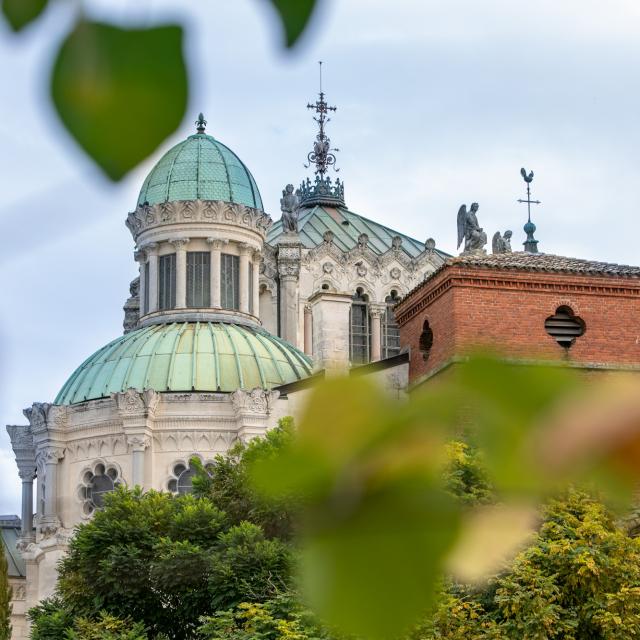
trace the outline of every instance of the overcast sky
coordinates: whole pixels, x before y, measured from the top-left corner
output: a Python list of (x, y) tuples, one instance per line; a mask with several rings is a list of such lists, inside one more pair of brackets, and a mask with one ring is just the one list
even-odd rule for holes
[[(56, 43), (71, 19), (72, 3), (61, 3), (25, 34), (15, 38), (4, 29), (0, 33), (0, 220), (2, 235), (0, 262), (0, 425), (26, 423), (21, 411), (35, 401), (52, 401), (67, 377), (91, 353), (121, 333), (122, 307), (136, 269), (131, 236), (123, 223), (146, 174), (164, 151), (193, 131), (192, 121), (201, 110), (209, 121), (208, 132), (232, 148), (251, 169), (269, 213), (277, 219), (282, 186), (309, 175), (302, 165), (316, 133), (306, 105), (317, 93), (317, 60), (325, 61), (324, 86), (329, 102), (339, 107), (328, 128), (333, 144), (341, 149), (338, 162), (346, 187), (346, 202), (352, 210), (422, 240), (433, 236), (441, 249), (455, 252), (455, 215), (461, 203), (480, 202), (479, 220), (490, 236), (497, 230), (514, 229), (513, 248), (521, 247), (526, 211), (515, 201), (524, 194), (520, 166), (535, 170), (534, 195), (544, 203), (533, 214), (541, 251), (637, 265), (637, 203), (640, 137), (640, 4), (635, 0), (541, 0), (527, 3), (510, 0), (336, 0), (326, 2), (302, 44), (292, 54), (281, 50), (276, 22), (265, 0), (105, 0), (86, 3), (90, 14), (116, 22), (159, 23), (176, 19), (186, 24), (193, 93), (183, 127), (146, 163), (115, 187), (103, 178), (60, 127), (47, 99), (47, 75)], [(0, 513), (20, 513), (19, 481), (4, 427), (0, 431)]]

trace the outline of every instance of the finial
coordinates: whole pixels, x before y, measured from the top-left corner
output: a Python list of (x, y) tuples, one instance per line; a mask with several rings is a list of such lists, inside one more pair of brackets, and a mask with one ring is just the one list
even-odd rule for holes
[(526, 168), (521, 168), (520, 172), (527, 186), (527, 196), (526, 200), (522, 199), (517, 200), (520, 203), (526, 203), (528, 208), (528, 220), (523, 229), (527, 235), (525, 242), (523, 243), (525, 252), (534, 253), (538, 253), (538, 241), (533, 237), (536, 230), (536, 226), (531, 220), (531, 204), (541, 204), (540, 200), (532, 200), (531, 197), (530, 188), (534, 175), (533, 170), (527, 174)]
[(334, 112), (338, 109), (334, 106), (329, 106), (325, 100), (324, 93), (322, 87), (322, 61), (319, 61), (319, 98), (314, 104), (308, 103), (307, 108), (315, 110), (317, 115), (314, 118), (318, 125), (319, 129), (313, 149), (308, 155), (308, 160), (309, 164), (304, 166), (307, 168), (313, 164), (315, 165), (315, 173), (322, 178), (332, 165), (337, 172), (340, 169), (335, 168), (336, 158), (335, 153), (339, 150), (330, 147), (330, 140), (325, 131), (325, 125), (331, 120), (327, 116), (330, 111)]
[(202, 112), (200, 112), (198, 116), (198, 118), (195, 122), (195, 123), (197, 127), (197, 133), (200, 134), (204, 134), (207, 123)]

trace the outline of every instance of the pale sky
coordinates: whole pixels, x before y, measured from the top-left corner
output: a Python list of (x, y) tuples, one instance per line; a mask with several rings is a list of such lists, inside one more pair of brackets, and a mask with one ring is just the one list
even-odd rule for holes
[(634, 0), (540, 0), (531, 3), (491, 0), (326, 0), (312, 29), (292, 54), (281, 49), (276, 24), (265, 0), (104, 0), (86, 3), (88, 13), (111, 21), (152, 24), (174, 19), (186, 23), (193, 92), (183, 127), (145, 164), (116, 186), (104, 179), (61, 128), (47, 98), (47, 76), (56, 44), (72, 17), (73, 3), (57, 3), (40, 22), (19, 38), (0, 28), (0, 222), (3, 242), (0, 257), (0, 459), (0, 513), (20, 513), (20, 486), (4, 424), (26, 424), (21, 410), (35, 401), (52, 401), (68, 376), (86, 357), (121, 333), (123, 304), (136, 271), (132, 239), (124, 224), (146, 174), (164, 151), (190, 133), (199, 110), (209, 121), (208, 132), (232, 148), (252, 170), (269, 214), (278, 219), (281, 188), (310, 174), (302, 167), (316, 132), (306, 105), (317, 93), (317, 60), (324, 60), (324, 86), (329, 102), (339, 107), (327, 130), (339, 152), (338, 163), (350, 209), (421, 240), (432, 236), (443, 250), (455, 253), (455, 217), (461, 203), (480, 202), (479, 220), (487, 232), (512, 228), (514, 249), (521, 246), (526, 210), (515, 201), (523, 195), (520, 166), (535, 170), (533, 193), (543, 203), (532, 212), (541, 251), (636, 265), (640, 130), (640, 5)]

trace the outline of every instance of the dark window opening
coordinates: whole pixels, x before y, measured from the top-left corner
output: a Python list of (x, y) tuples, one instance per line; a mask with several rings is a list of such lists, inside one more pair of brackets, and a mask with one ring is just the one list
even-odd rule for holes
[(223, 309), (239, 310), (239, 256), (228, 254), (221, 254), (221, 305)]
[(568, 349), (573, 345), (576, 339), (584, 334), (586, 329), (584, 321), (580, 318), (576, 316), (571, 308), (567, 306), (559, 306), (554, 315), (548, 317), (545, 321), (545, 330), (563, 348)]
[(400, 354), (400, 334), (399, 327), (396, 321), (393, 308), (400, 300), (397, 291), (393, 290), (385, 300), (386, 306), (385, 313), (383, 317), (382, 336), (382, 358), (388, 358)]
[(186, 280), (187, 292), (187, 296), (186, 303), (188, 307), (210, 307), (210, 252), (187, 252), (187, 276)]
[(422, 355), (423, 359), (425, 362), (428, 358), (433, 345), (433, 332), (429, 324), (428, 320), (424, 320), (423, 329), (419, 339), (419, 350)]
[(176, 304), (176, 253), (172, 254), (160, 256), (159, 262), (158, 303), (159, 310), (174, 309)]
[(371, 332), (369, 310), (369, 300), (362, 288), (358, 288), (354, 296), (351, 308), (350, 331), (350, 356), (352, 364), (363, 364), (370, 362), (370, 352)]

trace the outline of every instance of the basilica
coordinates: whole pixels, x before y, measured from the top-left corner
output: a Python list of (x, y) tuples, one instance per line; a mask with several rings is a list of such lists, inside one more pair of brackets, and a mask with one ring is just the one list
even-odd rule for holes
[(198, 116), (193, 133), (162, 156), (142, 184), (137, 202), (126, 218), (139, 271), (124, 307), (124, 332), (92, 354), (73, 371), (55, 398), (24, 409), (26, 423), (7, 426), (22, 485), (22, 516), (2, 520), (2, 537), (13, 586), (13, 640), (29, 637), (25, 612), (54, 591), (57, 565), (76, 526), (102, 507), (105, 494), (120, 485), (180, 493), (190, 491), (194, 455), (207, 463), (236, 443), (263, 433), (284, 416), (296, 416), (314, 379), (358, 365), (385, 361), (381, 374), (391, 381), (384, 386), (402, 394), (408, 382), (408, 358), (400, 352), (399, 328), (394, 316), (394, 304), (443, 264), (446, 257), (431, 238), (416, 240), (348, 209), (344, 183), (329, 176), (335, 159), (325, 128), (329, 107), (322, 92), (313, 106), (319, 128), (309, 160), (313, 172), (296, 187), (285, 184), (277, 222), (264, 209), (259, 189), (249, 169), (233, 151), (207, 132), (204, 115)]

